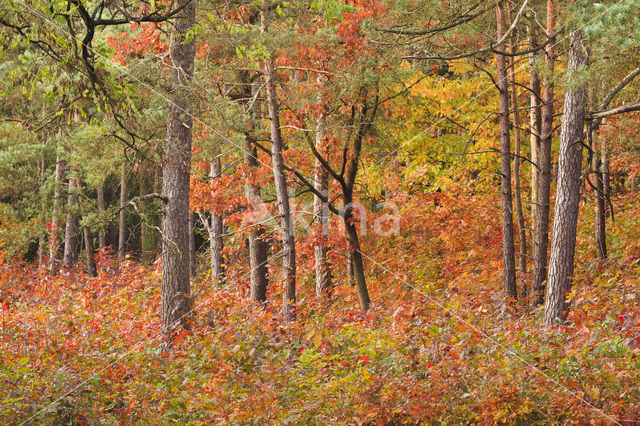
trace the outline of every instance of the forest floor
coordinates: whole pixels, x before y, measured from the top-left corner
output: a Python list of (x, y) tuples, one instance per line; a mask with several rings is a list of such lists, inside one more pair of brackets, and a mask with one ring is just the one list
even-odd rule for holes
[(128, 262), (119, 275), (102, 270), (98, 278), (87, 278), (80, 270), (50, 276), (32, 266), (9, 261), (2, 265), (2, 319), (0, 334), (0, 424), (134, 424), (231, 422), (236, 423), (352, 424), (368, 422), (390, 423), (575, 424), (640, 424), (640, 312), (636, 298), (640, 295), (640, 195), (626, 194), (615, 199), (615, 223), (611, 226), (610, 259), (604, 263), (594, 258), (592, 203), (582, 205), (571, 313), (568, 326), (549, 328), (541, 327), (541, 309), (508, 311), (502, 301), (499, 215), (496, 195), (442, 194), (438, 202), (419, 195), (405, 201), (400, 236), (366, 239), (363, 247), (373, 305), (368, 313), (359, 312), (355, 290), (339, 279), (330, 303), (320, 303), (313, 297), (311, 269), (300, 268), (298, 321), (282, 325), (278, 285), (272, 285), (270, 302), (264, 310), (248, 301), (244, 265), (230, 265), (230, 286), (214, 287), (204, 273), (193, 281), (195, 301), (192, 332), (183, 334), (170, 354), (160, 351), (159, 318), (159, 266)]

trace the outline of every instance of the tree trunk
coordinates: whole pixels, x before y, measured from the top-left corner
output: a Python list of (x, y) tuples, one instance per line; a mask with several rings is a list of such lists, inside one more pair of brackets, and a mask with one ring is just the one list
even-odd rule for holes
[(47, 211), (46, 194), (44, 190), (46, 170), (46, 160), (43, 152), (40, 167), (40, 184), (41, 204), (40, 208), (41, 234), (39, 239), (38, 262), (39, 269), (44, 269), (48, 252), (47, 243)]
[[(266, 295), (268, 287), (267, 265), (268, 255), (267, 243), (264, 239), (264, 227), (253, 223), (248, 236), (249, 247), (250, 285), (251, 298), (255, 301), (262, 303), (266, 302)], [(244, 161), (247, 166), (252, 169), (258, 168), (258, 162), (256, 149), (252, 144), (249, 135), (246, 135), (243, 146)], [(260, 195), (260, 188), (252, 182), (252, 178), (248, 176), (246, 184), (246, 195), (249, 200), (254, 200), (253, 203), (258, 205), (261, 200)]]
[[(266, 99), (269, 116), (273, 173), (280, 216), (283, 248), (283, 263), (285, 287), (283, 306), (283, 316), (285, 321), (294, 320), (296, 315), (295, 305), (296, 301), (296, 262), (294, 231), (294, 224), (290, 209), (282, 151), (283, 147), (278, 106), (275, 87), (273, 57), (264, 60), (263, 69), (266, 91)], [(267, 30), (268, 8), (267, 2), (263, 0), (261, 11), (261, 26), (263, 33)]]
[[(331, 271), (327, 256), (328, 252), (327, 244), (327, 240), (329, 232), (328, 223), (328, 208), (325, 202), (319, 197), (314, 194), (314, 214), (317, 221), (316, 231), (317, 233), (317, 238), (314, 249), (315, 259), (316, 293), (317, 297), (322, 298), (329, 297), (331, 289)], [(327, 172), (318, 159), (315, 160), (315, 168), (314, 189), (328, 198), (328, 179)], [(326, 152), (324, 140), (326, 129), (326, 116), (323, 111), (318, 119), (316, 130), (316, 149), (322, 154), (326, 156)]]
[(575, 84), (574, 79), (579, 69), (585, 66), (587, 62), (581, 31), (577, 30), (571, 34), (569, 51), (568, 72), (568, 86), (565, 96), (561, 129), (558, 180), (555, 209), (555, 215), (549, 264), (548, 287), (545, 304), (544, 320), (546, 324), (553, 324), (566, 319), (569, 307), (566, 301), (566, 293), (570, 290), (573, 273), (580, 191), (582, 152), (582, 144), (584, 140), (584, 126), (586, 93), (586, 83), (582, 82)]
[[(523, 285), (523, 290), (522, 297), (524, 301), (527, 297), (527, 288), (525, 283), (527, 268), (527, 246), (526, 231), (521, 192), (520, 173), (521, 161), (520, 157), (521, 153), (520, 125), (518, 103), (518, 95), (516, 87), (515, 60), (512, 60), (510, 70), (511, 103), (513, 118), (514, 150), (514, 193), (519, 235), (519, 268)], [(516, 51), (515, 31), (511, 37), (510, 47), (512, 52)]]
[(78, 257), (78, 241), (79, 227), (78, 223), (79, 219), (76, 213), (77, 203), (77, 179), (72, 177), (69, 180), (67, 204), (67, 213), (65, 235), (65, 244), (64, 249), (63, 264), (65, 268), (70, 269), (77, 263)]
[[(541, 141), (540, 135), (541, 133), (541, 95), (540, 78), (536, 68), (535, 61), (536, 53), (534, 52), (529, 55), (530, 78), (530, 109), (529, 113), (530, 125), (530, 136), (531, 168), (531, 180), (530, 184), (531, 192), (531, 203), (530, 207), (531, 223), (531, 234), (534, 238), (538, 213), (539, 162), (539, 155), (538, 153)], [(535, 35), (531, 26), (529, 26), (529, 47), (532, 49), (536, 47)], [(535, 242), (532, 251), (535, 251)]]
[[(538, 154), (539, 177), (538, 184), (538, 213), (536, 221), (534, 252), (534, 267), (532, 277), (532, 291), (531, 300), (534, 307), (542, 304), (544, 300), (544, 282), (546, 277), (548, 244), (551, 177), (551, 148), (553, 128), (553, 114), (554, 92), (553, 77), (555, 54), (555, 40), (547, 45), (545, 58), (546, 66), (546, 73), (542, 99), (543, 103), (542, 108), (541, 139)], [(555, 0), (547, 0), (547, 36), (554, 35), (556, 25), (555, 8)]]
[(93, 236), (89, 227), (85, 225), (84, 229), (85, 251), (86, 262), (87, 274), (92, 277), (97, 276), (97, 272), (93, 246), (94, 246)]
[(169, 82), (171, 90), (167, 120), (167, 134), (164, 147), (162, 192), (166, 200), (163, 224), (163, 247), (161, 295), (162, 303), (162, 327), (166, 344), (171, 345), (179, 327), (190, 329), (189, 313), (191, 309), (189, 245), (189, 191), (193, 118), (191, 114), (192, 106), (192, 82), (195, 48), (194, 40), (186, 41), (187, 34), (195, 24), (195, 2), (188, 0), (177, 0), (176, 6), (183, 9), (177, 14), (173, 25), (170, 44), (171, 68)]
[(606, 231), (606, 215), (605, 206), (604, 183), (602, 170), (601, 157), (598, 147), (595, 142), (590, 128), (589, 130), (592, 143), (592, 165), (593, 177), (595, 205), (595, 221), (595, 229), (596, 251), (598, 259), (603, 260), (607, 258)]
[[(218, 284), (223, 284), (225, 280), (225, 266), (222, 251), (224, 247), (224, 242), (223, 238), (224, 228), (223, 216), (212, 211), (211, 215), (210, 234), (211, 275), (214, 282)], [(222, 171), (221, 160), (220, 156), (216, 156), (211, 162), (210, 169), (210, 173), (211, 179), (216, 179), (220, 178)]]
[(370, 305), (370, 297), (368, 291), (364, 270), (363, 258), (359, 241), (359, 237), (353, 215), (353, 208), (352, 206), (353, 200), (351, 191), (344, 191), (343, 198), (345, 209), (343, 214), (343, 218), (349, 244), (349, 255), (351, 262), (350, 268), (353, 275), (353, 281), (356, 286), (360, 307), (364, 311), (368, 310)]
[[(97, 189), (97, 195), (98, 211), (101, 217), (104, 214), (105, 208), (104, 187), (102, 183)], [(98, 233), (98, 245), (100, 250), (104, 250), (106, 246), (106, 234), (105, 229), (102, 223), (100, 223)]]
[(603, 184), (603, 192), (605, 199), (605, 217), (610, 214), (609, 209), (609, 202), (611, 194), (610, 175), (610, 170), (609, 149), (607, 143), (606, 138), (601, 138), (600, 143), (602, 176)]
[(119, 270), (124, 260), (126, 236), (126, 206), (127, 202), (126, 191), (127, 191), (126, 184), (126, 159), (124, 159), (121, 167), (120, 186), (120, 201), (119, 224), (118, 251), (117, 264), (118, 270)]
[(50, 259), (49, 271), (51, 274), (55, 274), (59, 271), (60, 265), (60, 261), (59, 256), (61, 236), (60, 210), (60, 206), (63, 201), (62, 198), (62, 181), (64, 177), (66, 166), (66, 162), (58, 156), (56, 160), (56, 167), (54, 195), (50, 235), (50, 242), (49, 261)]
[[(511, 159), (509, 126), (510, 128), (509, 111), (509, 100), (508, 79), (505, 56), (501, 55), (496, 55), (499, 96), (500, 120), (501, 169), (502, 240), (503, 264), (503, 285), (506, 298), (516, 300), (517, 296), (515, 265), (515, 257), (511, 177)], [(505, 32), (505, 20), (503, 7), (500, 3), (496, 8), (497, 26), (497, 37), (501, 38)]]

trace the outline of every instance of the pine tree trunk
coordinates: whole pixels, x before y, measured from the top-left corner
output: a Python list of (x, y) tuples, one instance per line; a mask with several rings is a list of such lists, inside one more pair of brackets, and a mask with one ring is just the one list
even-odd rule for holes
[(40, 180), (41, 202), (40, 210), (41, 234), (39, 239), (38, 262), (39, 269), (44, 269), (46, 266), (46, 258), (48, 253), (47, 240), (47, 210), (46, 195), (44, 190), (46, 170), (46, 161), (43, 153), (41, 160), (40, 169)]
[[(538, 153), (541, 141), (540, 137), (542, 116), (541, 115), (541, 91), (540, 78), (535, 65), (536, 52), (532, 52), (529, 58), (530, 78), (530, 109), (529, 113), (530, 127), (531, 176), (530, 189), (531, 187), (531, 202), (530, 206), (531, 226), (531, 232), (533, 243), (532, 251), (535, 251), (535, 237), (536, 221), (538, 213), (539, 160), (539, 154)], [(532, 49), (536, 47), (535, 35), (532, 28), (528, 26), (529, 36), (529, 47)]]
[[(279, 110), (276, 96), (275, 77), (273, 58), (270, 57), (264, 60), (263, 69), (266, 91), (266, 99), (269, 116), (273, 172), (280, 217), (283, 248), (283, 263), (285, 287), (283, 306), (283, 317), (285, 321), (291, 321), (295, 319), (296, 315), (295, 305), (296, 301), (296, 261), (294, 227), (293, 219), (291, 214), (282, 152), (283, 144), (280, 126)], [(266, 33), (268, 14), (268, 3), (263, 0), (261, 11), (261, 30)]]
[(124, 159), (121, 167), (120, 186), (120, 203), (119, 222), (118, 245), (117, 267), (120, 269), (124, 261), (126, 236), (126, 210), (127, 198), (126, 193), (127, 189), (126, 184), (126, 162)]
[(553, 324), (566, 319), (569, 307), (566, 301), (566, 293), (570, 290), (573, 273), (581, 179), (582, 147), (584, 136), (585, 105), (587, 92), (585, 82), (572, 84), (578, 70), (588, 64), (581, 32), (577, 29), (570, 38), (568, 69), (568, 86), (565, 96), (561, 129), (558, 180), (555, 208), (555, 214), (549, 264), (548, 287), (545, 304), (544, 320), (546, 324)]
[[(331, 269), (328, 260), (328, 249), (326, 245), (329, 231), (328, 224), (328, 208), (323, 200), (314, 194), (314, 215), (317, 221), (317, 225), (316, 230), (318, 238), (314, 248), (315, 262), (316, 288), (316, 293), (317, 297), (322, 298), (329, 297), (331, 289)], [(328, 181), (327, 172), (318, 159), (315, 160), (315, 168), (314, 189), (326, 197), (328, 197)], [(318, 119), (316, 130), (316, 148), (321, 154), (326, 155), (326, 152), (324, 140), (326, 131), (326, 116), (323, 111)]]
[(65, 244), (64, 249), (63, 264), (65, 268), (70, 269), (74, 267), (78, 259), (78, 243), (79, 227), (78, 223), (79, 219), (76, 213), (77, 203), (77, 179), (72, 177), (69, 180), (67, 204), (67, 213), (65, 235)]
[(353, 199), (351, 191), (344, 191), (343, 196), (343, 200), (345, 207), (343, 218), (349, 244), (349, 255), (351, 263), (350, 267), (353, 281), (356, 287), (361, 310), (365, 311), (369, 309), (370, 303), (370, 297), (368, 291), (364, 270), (363, 258), (359, 241), (359, 237), (353, 215), (353, 206), (352, 208)]
[(607, 258), (606, 231), (606, 214), (605, 207), (604, 184), (601, 161), (601, 157), (596, 145), (592, 136), (592, 165), (594, 190), (595, 208), (595, 229), (596, 251), (598, 259), (603, 260)]
[[(519, 235), (519, 268), (521, 276), (521, 280), (523, 280), (523, 287), (522, 297), (524, 301), (527, 297), (527, 288), (525, 283), (527, 268), (527, 243), (526, 232), (521, 191), (520, 173), (521, 163), (521, 146), (520, 129), (518, 95), (516, 87), (515, 60), (512, 60), (510, 70), (511, 103), (513, 118), (514, 150), (514, 164), (513, 168), (514, 176), (514, 194)], [(512, 33), (510, 46), (512, 53), (516, 51), (515, 33)]]
[[(214, 212), (211, 212), (210, 237), (211, 276), (214, 282), (218, 284), (223, 284), (225, 280), (225, 266), (222, 251), (224, 247), (224, 242), (223, 238), (224, 228), (223, 216)], [(222, 172), (221, 158), (218, 156), (211, 161), (210, 170), (211, 179), (219, 179)]]
[[(268, 250), (266, 242), (264, 239), (264, 228), (260, 225), (253, 224), (248, 235), (249, 250), (250, 282), (250, 291), (252, 300), (262, 303), (266, 302), (266, 295), (268, 287), (267, 265), (268, 257)], [(246, 135), (243, 146), (244, 161), (247, 166), (252, 169), (258, 169), (258, 164), (257, 153), (255, 148), (252, 144), (249, 135)], [(246, 181), (246, 193), (247, 199), (258, 205), (261, 200), (260, 195), (260, 188), (252, 182), (251, 176)]]
[[(553, 112), (554, 94), (553, 77), (555, 54), (555, 40), (547, 45), (545, 58), (546, 64), (546, 74), (544, 84), (542, 100), (542, 115), (540, 148), (538, 152), (539, 177), (538, 184), (538, 213), (536, 221), (534, 252), (534, 267), (532, 277), (532, 288), (531, 301), (534, 306), (542, 304), (544, 300), (544, 282), (546, 277), (548, 244), (551, 177), (551, 148), (553, 128)], [(556, 25), (555, 8), (555, 0), (547, 0), (547, 36), (554, 35)]]
[(179, 328), (190, 329), (189, 315), (191, 308), (189, 244), (189, 192), (193, 118), (190, 112), (192, 108), (192, 82), (195, 48), (194, 40), (185, 43), (185, 38), (194, 25), (196, 8), (195, 2), (188, 0), (176, 0), (176, 7), (183, 8), (177, 15), (173, 25), (170, 44), (171, 71), (169, 84), (171, 89), (167, 120), (167, 133), (164, 148), (162, 193), (166, 199), (163, 224), (163, 246), (161, 295), (162, 303), (162, 326), (166, 344), (171, 345)]
[(66, 166), (66, 162), (58, 156), (56, 160), (56, 166), (54, 195), (51, 224), (49, 260), (50, 261), (49, 270), (50, 274), (55, 274), (59, 271), (60, 265), (60, 260), (59, 255), (61, 238), (60, 207), (63, 201), (62, 188), (62, 181), (64, 178)]
[[(104, 187), (102, 183), (97, 189), (97, 195), (98, 211), (101, 216), (104, 214), (105, 208)], [(106, 246), (106, 233), (103, 224), (100, 225), (98, 232), (98, 245), (100, 250), (104, 250)]]
[(94, 245), (93, 236), (89, 227), (85, 226), (84, 229), (85, 253), (87, 274), (92, 277), (97, 276), (97, 272), (95, 260), (94, 255), (94, 251), (93, 247)]
[[(501, 170), (502, 237), (503, 267), (503, 285), (506, 298), (516, 300), (517, 296), (515, 265), (515, 256), (511, 176), (511, 167), (509, 103), (508, 79), (505, 56), (501, 55), (496, 55), (499, 96), (500, 120)], [(496, 8), (497, 26), (497, 37), (501, 38), (505, 32), (505, 20), (503, 7), (500, 3)]]

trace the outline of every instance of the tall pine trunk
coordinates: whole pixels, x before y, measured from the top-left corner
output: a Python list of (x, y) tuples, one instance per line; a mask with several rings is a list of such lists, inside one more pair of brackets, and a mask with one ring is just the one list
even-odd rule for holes
[[(518, 223), (519, 239), (519, 268), (522, 281), (526, 280), (527, 264), (527, 242), (521, 190), (520, 174), (521, 162), (521, 146), (518, 95), (516, 85), (515, 60), (512, 60), (510, 66), (511, 107), (513, 116), (514, 156), (513, 175), (514, 173), (514, 198), (516, 210), (516, 215)], [(510, 46), (513, 53), (516, 49), (515, 31), (511, 37), (511, 41)], [(526, 284), (523, 284), (523, 291), (522, 298), (527, 299), (527, 291)]]
[(167, 121), (167, 133), (164, 148), (162, 193), (166, 200), (164, 211), (162, 250), (161, 317), (165, 343), (171, 345), (179, 328), (190, 328), (189, 315), (191, 308), (189, 242), (189, 191), (193, 118), (191, 114), (192, 106), (192, 82), (195, 48), (194, 40), (187, 41), (187, 34), (195, 24), (195, 2), (188, 0), (176, 0), (176, 8), (183, 8), (176, 16), (172, 29), (170, 47), (171, 70), (169, 78), (170, 94)]
[[(542, 304), (544, 300), (544, 282), (546, 277), (549, 234), (550, 195), (551, 185), (551, 150), (553, 127), (553, 115), (554, 91), (553, 76), (555, 56), (555, 40), (547, 44), (545, 57), (546, 69), (542, 99), (543, 103), (542, 108), (541, 139), (538, 154), (539, 177), (538, 182), (538, 213), (536, 221), (534, 252), (534, 267), (532, 277), (532, 288), (531, 301), (534, 306)], [(555, 6), (555, 0), (547, 0), (547, 22), (546, 26), (547, 38), (554, 35), (556, 25)]]
[[(532, 251), (535, 251), (535, 237), (536, 221), (538, 214), (538, 196), (539, 174), (539, 165), (538, 154), (541, 141), (540, 137), (542, 116), (541, 115), (541, 88), (540, 79), (535, 62), (536, 53), (532, 52), (529, 57), (529, 84), (530, 88), (529, 111), (530, 144), (531, 162), (531, 180), (530, 184), (531, 192), (530, 212), (531, 222), (531, 232), (533, 243)], [(530, 50), (536, 48), (535, 34), (532, 26), (528, 26)]]
[[(222, 253), (224, 246), (223, 234), (224, 232), (224, 226), (223, 215), (212, 211), (210, 222), (210, 246), (211, 268), (211, 275), (214, 282), (220, 284), (224, 283), (225, 279), (225, 265)], [(222, 169), (221, 159), (220, 156), (216, 156), (211, 162), (210, 167), (210, 175), (211, 179), (217, 179), (221, 177)]]
[[(317, 238), (314, 249), (315, 260), (316, 292), (317, 297), (323, 298), (330, 296), (331, 286), (331, 269), (328, 260), (328, 249), (326, 245), (329, 231), (328, 226), (328, 208), (323, 200), (314, 194), (314, 215), (317, 222), (316, 228)], [(328, 197), (328, 179), (327, 172), (318, 159), (316, 159), (315, 166), (314, 189), (325, 197)], [(326, 156), (325, 142), (326, 126), (326, 116), (323, 111), (318, 119), (316, 130), (316, 149), (322, 154)]]
[(56, 167), (54, 187), (54, 195), (52, 211), (52, 219), (50, 225), (51, 229), (49, 238), (50, 242), (49, 253), (49, 271), (51, 274), (55, 274), (59, 271), (60, 265), (60, 257), (59, 255), (62, 232), (61, 231), (60, 208), (63, 201), (62, 184), (64, 177), (66, 166), (66, 162), (59, 155), (56, 160)]
[[(506, 298), (517, 300), (514, 236), (513, 215), (511, 179), (511, 169), (509, 101), (508, 79), (505, 56), (497, 54), (496, 57), (499, 95), (500, 123), (501, 183), (502, 235), (503, 269), (503, 286)], [(505, 32), (505, 19), (503, 5), (499, 4), (496, 8), (497, 28), (497, 37), (502, 38)]]
[(63, 262), (65, 268), (70, 269), (74, 267), (78, 259), (78, 253), (79, 219), (76, 212), (77, 206), (77, 190), (78, 182), (76, 178), (70, 176), (68, 186), (67, 209), (67, 213), (65, 233), (65, 240)]
[(41, 234), (39, 239), (38, 262), (39, 269), (44, 269), (48, 252), (47, 241), (47, 209), (46, 194), (44, 190), (46, 170), (46, 160), (43, 152), (41, 159), (40, 166), (40, 189), (41, 201), (40, 210)]
[[(250, 292), (252, 300), (262, 303), (266, 302), (266, 295), (268, 287), (267, 265), (268, 257), (268, 249), (266, 241), (264, 239), (264, 229), (262, 225), (252, 224), (248, 237), (249, 249), (250, 283)], [(247, 133), (243, 145), (244, 163), (251, 169), (258, 169), (258, 160), (256, 148), (252, 144), (249, 136)], [(260, 193), (260, 188), (252, 181), (252, 177), (248, 176), (246, 184), (246, 196), (253, 204), (257, 205), (261, 202)]]
[(591, 129), (589, 129), (590, 135), (592, 155), (592, 165), (594, 190), (595, 206), (594, 210), (595, 216), (595, 229), (596, 251), (598, 259), (603, 260), (607, 258), (606, 231), (606, 216), (605, 205), (604, 182), (602, 170), (602, 165), (600, 151), (596, 145)]
[(578, 71), (588, 63), (581, 32), (577, 30), (571, 34), (569, 51), (568, 72), (568, 86), (565, 96), (561, 130), (558, 172), (558, 180), (553, 231), (549, 264), (548, 287), (545, 304), (544, 320), (546, 324), (553, 324), (566, 319), (569, 307), (566, 301), (566, 293), (570, 290), (573, 273), (581, 179), (582, 148), (584, 137), (585, 106), (587, 93), (586, 83), (573, 81)]
[[(275, 76), (273, 56), (264, 60), (263, 69), (266, 91), (266, 99), (269, 117), (273, 173), (281, 224), (283, 252), (283, 263), (285, 287), (283, 306), (283, 317), (285, 321), (295, 320), (296, 286), (296, 261), (294, 227), (293, 219), (291, 214), (282, 152), (283, 148), (283, 142), (281, 133), (278, 103), (276, 95)], [(261, 28), (263, 32), (267, 32), (268, 6), (267, 1), (263, 0), (261, 10)]]
[(120, 186), (120, 203), (119, 222), (118, 245), (117, 265), (119, 270), (124, 260), (126, 237), (126, 207), (127, 201), (126, 190), (127, 192), (126, 179), (127, 175), (126, 170), (126, 159), (124, 159), (121, 167)]
[[(104, 185), (105, 184), (100, 184), (97, 189), (97, 196), (98, 212), (102, 219), (102, 216), (105, 210)], [(106, 234), (104, 226), (101, 223), (98, 232), (98, 246), (101, 251), (106, 247)]]

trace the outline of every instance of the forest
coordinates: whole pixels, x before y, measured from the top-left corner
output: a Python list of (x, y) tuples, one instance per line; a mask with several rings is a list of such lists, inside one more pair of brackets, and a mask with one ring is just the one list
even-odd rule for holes
[(2, 0), (0, 12), (0, 423), (9, 425), (248, 424), (435, 425), (640, 424), (640, 131), (640, 0), (46, 0)]

